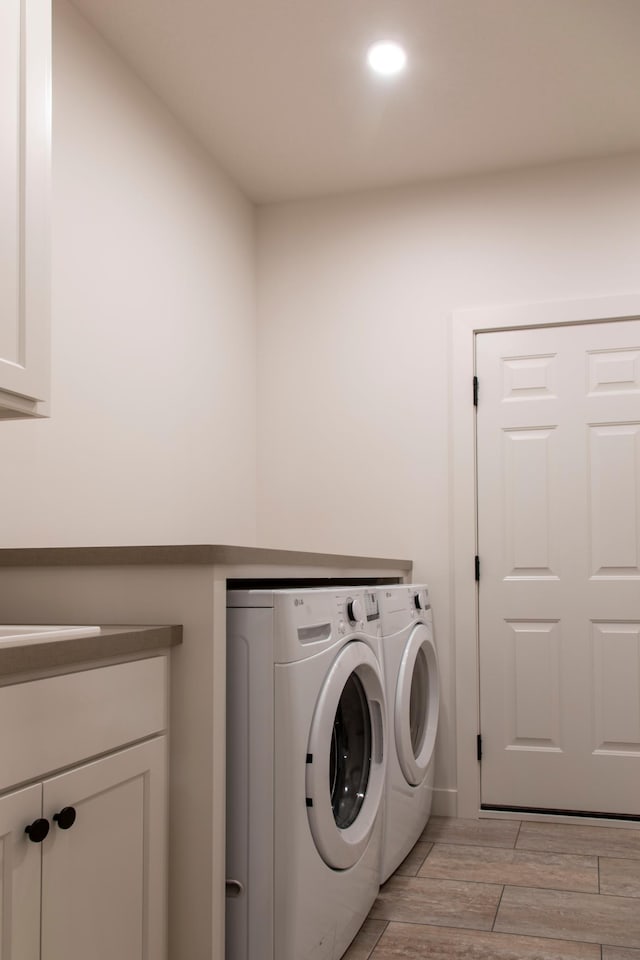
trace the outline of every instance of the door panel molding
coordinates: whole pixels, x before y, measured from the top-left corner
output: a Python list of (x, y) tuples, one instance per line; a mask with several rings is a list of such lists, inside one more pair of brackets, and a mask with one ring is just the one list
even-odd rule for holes
[[(458, 817), (475, 818), (480, 815), (480, 781), (476, 747), (479, 719), (479, 676), (477, 603), (478, 587), (473, 574), (473, 559), (477, 551), (476, 471), (475, 448), (475, 409), (471, 390), (475, 369), (475, 335), (480, 332), (623, 320), (640, 318), (640, 293), (595, 298), (485, 307), (453, 311), (449, 342), (451, 379), (450, 410), (451, 419), (450, 486), (452, 493), (451, 529), (453, 548), (452, 578), (453, 584), (453, 627), (456, 679), (457, 803)], [(593, 388), (605, 389), (613, 394), (618, 390), (634, 389), (637, 382), (635, 357), (604, 357), (599, 353), (594, 367)], [(552, 389), (552, 381), (541, 380), (543, 366), (532, 364), (531, 370), (517, 370), (515, 385), (516, 391)], [(482, 400), (482, 387), (480, 383), (480, 404)]]

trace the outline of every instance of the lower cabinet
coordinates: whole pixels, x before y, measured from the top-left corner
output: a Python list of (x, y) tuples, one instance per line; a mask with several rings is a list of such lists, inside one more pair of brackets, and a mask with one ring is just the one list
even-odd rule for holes
[(166, 956), (166, 903), (167, 815), (166, 736), (158, 736), (0, 797), (0, 960), (163, 960)]
[(165, 957), (166, 905), (164, 901), (166, 866), (166, 737), (159, 738), (67, 772), (43, 783), (43, 814), (51, 823), (50, 835), (42, 842), (42, 871), (41, 960), (139, 960)]
[(42, 785), (35, 785), (4, 796), (0, 800), (0, 960), (37, 960), (40, 955), (40, 917), (41, 863), (42, 851), (39, 845), (30, 842), (25, 834), (25, 826), (35, 822), (42, 816)]

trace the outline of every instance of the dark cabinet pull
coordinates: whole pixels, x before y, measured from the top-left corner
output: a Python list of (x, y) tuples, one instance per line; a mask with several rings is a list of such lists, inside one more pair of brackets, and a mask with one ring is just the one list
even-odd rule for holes
[(225, 892), (227, 898), (236, 898), (240, 896), (244, 893), (244, 886), (240, 881), (232, 879), (225, 879)]
[(48, 834), (50, 826), (49, 821), (44, 818), (38, 818), (31, 824), (25, 827), (25, 832), (33, 843), (39, 843), (43, 841)]
[(53, 815), (53, 819), (61, 830), (66, 830), (73, 826), (76, 819), (76, 811), (74, 807), (70, 806), (66, 806), (57, 813)]

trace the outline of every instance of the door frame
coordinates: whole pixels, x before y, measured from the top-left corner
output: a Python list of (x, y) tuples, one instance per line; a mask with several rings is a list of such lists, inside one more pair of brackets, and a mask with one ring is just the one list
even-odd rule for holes
[[(451, 634), (454, 642), (457, 769), (457, 817), (474, 819), (486, 815), (481, 811), (480, 770), (477, 758), (477, 736), (479, 729), (478, 587), (474, 576), (474, 559), (477, 549), (476, 425), (472, 394), (473, 377), (475, 373), (475, 335), (482, 332), (588, 323), (640, 318), (640, 292), (595, 298), (506, 305), (453, 310), (449, 334), (450, 378), (450, 462), (452, 568), (451, 573), (452, 591)], [(482, 402), (482, 384), (478, 401)]]

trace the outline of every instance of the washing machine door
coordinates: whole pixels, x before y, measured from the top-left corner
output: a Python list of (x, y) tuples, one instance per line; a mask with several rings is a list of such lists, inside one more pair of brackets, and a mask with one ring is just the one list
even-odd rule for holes
[(409, 785), (416, 786), (423, 781), (434, 752), (439, 710), (439, 677), (437, 657), (430, 624), (419, 623), (410, 634), (404, 649), (398, 673), (394, 709), (394, 728), (397, 756), (403, 774)]
[(330, 668), (318, 698), (311, 727), (306, 764), (306, 799), (309, 824), (316, 847), (326, 864), (337, 871), (354, 866), (363, 854), (375, 825), (382, 799), (385, 767), (384, 731), (385, 719), (384, 695), (379, 663), (370, 647), (364, 641), (354, 640), (344, 646)]

